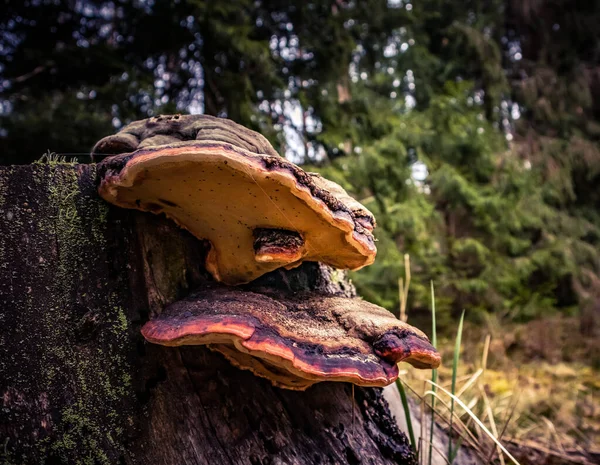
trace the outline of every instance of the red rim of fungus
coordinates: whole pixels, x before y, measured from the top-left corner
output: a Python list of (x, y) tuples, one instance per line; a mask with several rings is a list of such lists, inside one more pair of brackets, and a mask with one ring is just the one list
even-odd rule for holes
[(143, 325), (142, 334), (150, 342), (166, 346), (205, 345), (224, 354), (234, 365), (271, 380), (274, 385), (290, 389), (304, 389), (319, 381), (342, 381), (364, 386), (384, 386), (393, 382), (398, 376), (397, 362), (405, 361), (419, 368), (436, 368), (440, 363), (440, 356), (421, 331), (397, 319), (386, 310), (357, 298), (306, 295), (286, 296), (274, 291), (255, 292), (215, 285), (168, 306), (158, 317)]

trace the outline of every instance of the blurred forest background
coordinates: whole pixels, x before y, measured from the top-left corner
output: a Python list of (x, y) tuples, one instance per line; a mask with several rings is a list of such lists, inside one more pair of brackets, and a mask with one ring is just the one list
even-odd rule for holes
[[(575, 378), (575, 389), (600, 389), (597, 373), (600, 361), (597, 345), (600, 327), (600, 3), (596, 0), (367, 0), (363, 1), (207, 0), (24, 0), (0, 0), (0, 164), (30, 163), (49, 149), (87, 163), (85, 155), (97, 140), (131, 121), (162, 113), (203, 113), (227, 117), (267, 135), (281, 154), (340, 183), (374, 213), (378, 221), (378, 261), (351, 276), (365, 298), (398, 312), (398, 278), (404, 274), (404, 254), (411, 254), (412, 278), (408, 307), (410, 319), (425, 322), (429, 311), (429, 281), (435, 282), (439, 329), (451, 335), (463, 308), (471, 325), (464, 339), (479, 343), (485, 330), (495, 334), (491, 352), (500, 366), (500, 353), (526, 361), (578, 363), (583, 371), (570, 371), (551, 375), (548, 385)], [(543, 412), (563, 409), (561, 398), (554, 407), (546, 394)], [(569, 411), (583, 419), (581, 408), (576, 398)]]

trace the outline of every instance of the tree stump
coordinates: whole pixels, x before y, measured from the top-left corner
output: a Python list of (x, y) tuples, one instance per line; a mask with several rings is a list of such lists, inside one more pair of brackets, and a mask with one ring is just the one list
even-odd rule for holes
[[(211, 279), (201, 266), (208, 246), (161, 217), (111, 207), (97, 196), (95, 166), (52, 163), (0, 168), (0, 464), (312, 464), (323, 463), (414, 464), (414, 458), (404, 434), (399, 431), (379, 388), (355, 388), (345, 383), (320, 383), (303, 392), (278, 389), (265, 380), (230, 365), (221, 355), (202, 347), (167, 348), (146, 343), (139, 333), (142, 325), (166, 306)], [(352, 286), (339, 273), (309, 262), (298, 269), (285, 272), (277, 271), (261, 278), (261, 284), (296, 290), (314, 290), (345, 294), (354, 292)]]

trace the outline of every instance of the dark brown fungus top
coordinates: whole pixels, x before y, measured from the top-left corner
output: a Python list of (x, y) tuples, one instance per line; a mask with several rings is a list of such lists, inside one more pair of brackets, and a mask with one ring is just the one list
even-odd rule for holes
[(308, 173), (289, 161), (279, 156), (263, 136), (228, 120), (201, 115), (175, 116), (157, 117), (135, 122), (123, 128), (118, 134), (104, 138), (93, 149), (92, 154), (119, 154), (107, 158), (98, 164), (100, 179), (99, 193), (104, 199), (118, 206), (165, 214), (197, 237), (211, 242), (206, 267), (217, 280), (230, 284), (246, 283), (276, 268), (297, 266), (303, 261), (320, 261), (339, 268), (358, 269), (375, 261), (376, 249), (372, 232), (376, 222), (371, 213), (336, 184), (313, 173)]
[(361, 299), (307, 294), (286, 295), (274, 290), (255, 292), (215, 285), (168, 306), (157, 318), (145, 324), (141, 332), (149, 342), (169, 346), (192, 345), (206, 345), (224, 355), (235, 365), (271, 380), (274, 385), (290, 389), (304, 389), (319, 381), (342, 381), (364, 386), (384, 386), (393, 382), (398, 376), (397, 362), (404, 361), (420, 368), (436, 368), (440, 363), (440, 356), (421, 331), (397, 319), (386, 310)]

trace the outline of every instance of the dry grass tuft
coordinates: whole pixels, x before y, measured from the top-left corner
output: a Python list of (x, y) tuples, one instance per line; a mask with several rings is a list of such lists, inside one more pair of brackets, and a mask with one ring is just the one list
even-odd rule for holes
[[(484, 328), (467, 324), (463, 334), (462, 358), (457, 370), (456, 395), (469, 407), (497, 438), (515, 455), (522, 465), (529, 463), (541, 464), (567, 463), (593, 464), (600, 455), (600, 404), (598, 400), (600, 392), (600, 372), (582, 360), (574, 361), (572, 351), (566, 361), (562, 360), (565, 346), (557, 348), (534, 337), (521, 346), (514, 332), (526, 332), (526, 326), (503, 329), (497, 325), (492, 332), (497, 335), (493, 338)], [(476, 428), (462, 409), (454, 409), (454, 427), (464, 439), (460, 442), (474, 448), (484, 463), (505, 463), (499, 456), (497, 448)], [(451, 389), (453, 348), (454, 340), (440, 339), (437, 346), (447, 364), (439, 368), (439, 384), (447, 390)], [(402, 379), (419, 397), (423, 396), (429, 387), (423, 387), (424, 373), (408, 367)], [(436, 409), (442, 425), (449, 424), (449, 409), (439, 405), (438, 400)], [(587, 353), (591, 342), (577, 337), (579, 355)], [(573, 326), (574, 322), (565, 318), (560, 332), (566, 332)], [(560, 325), (556, 319), (552, 319), (551, 328)], [(544, 324), (538, 320), (536, 326)]]

